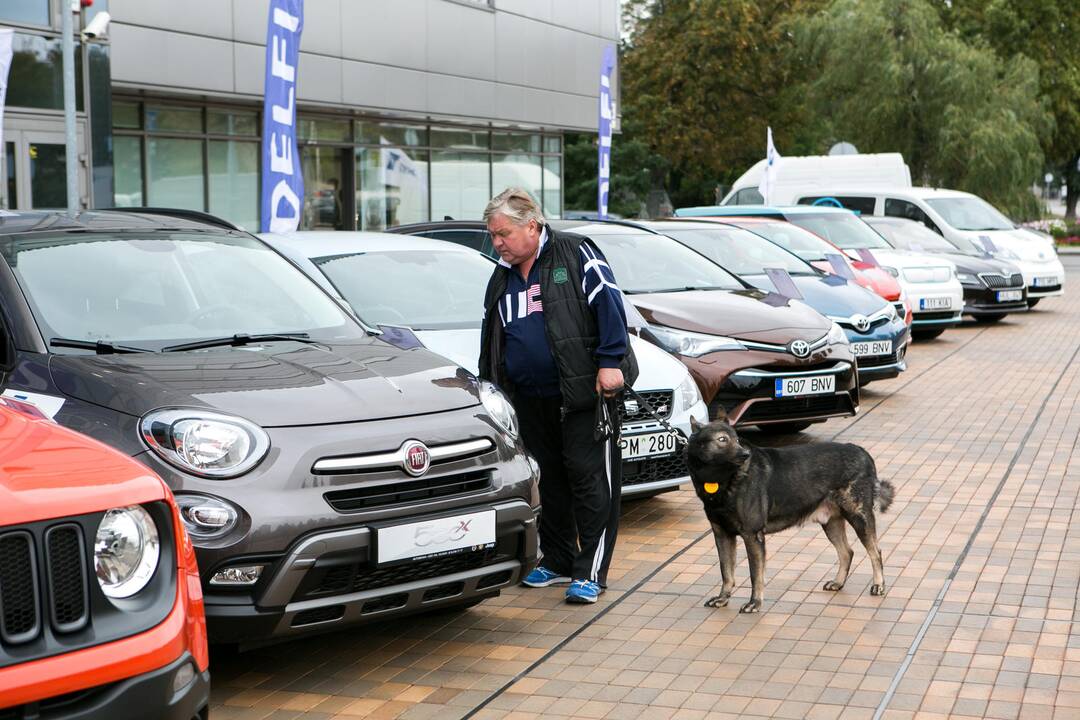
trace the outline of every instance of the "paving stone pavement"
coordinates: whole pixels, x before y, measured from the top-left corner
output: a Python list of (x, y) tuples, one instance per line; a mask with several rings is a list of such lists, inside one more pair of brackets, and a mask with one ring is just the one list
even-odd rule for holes
[[(609, 590), (595, 606), (566, 606), (560, 589), (513, 589), (468, 611), (419, 617), (212, 659), (214, 720), (314, 718), (780, 718), (824, 720), (974, 718), (1080, 720), (1080, 516), (1075, 511), (1080, 490), (1080, 310), (1075, 302), (1080, 281), (1073, 279), (1064, 298), (1044, 299), (1036, 311), (992, 326), (967, 324), (911, 349), (907, 374), (866, 387), (859, 416), (815, 426), (798, 441), (832, 439), (860, 443), (874, 455), (881, 476), (897, 486), (896, 501), (878, 521), (889, 589), (885, 597), (870, 596), (871, 567), (857, 541), (852, 576), (838, 594), (820, 589), (834, 575), (835, 551), (815, 523), (769, 536), (765, 609), (758, 615), (738, 615), (736, 601), (749, 595), (746, 559), (740, 546), (734, 607), (713, 610), (701, 605), (721, 584), (715, 549), (700, 504), (688, 489), (625, 505)], [(1062, 256), (1072, 278), (1080, 278), (1080, 257)]]

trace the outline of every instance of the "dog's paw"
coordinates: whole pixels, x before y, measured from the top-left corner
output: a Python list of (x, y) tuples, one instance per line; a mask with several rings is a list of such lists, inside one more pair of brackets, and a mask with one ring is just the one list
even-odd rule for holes
[(828, 581), (823, 584), (823, 589), (827, 591), (839, 591), (844, 587), (844, 583), (839, 583), (835, 581)]
[(730, 593), (722, 593), (705, 601), (704, 606), (714, 608), (726, 607), (728, 604), (731, 596)]
[(740, 607), (740, 613), (755, 613), (759, 611), (761, 607), (761, 601), (757, 600), (752, 600)]
[(886, 586), (883, 584), (872, 584), (870, 587), (870, 594), (873, 596), (884, 596), (886, 593)]

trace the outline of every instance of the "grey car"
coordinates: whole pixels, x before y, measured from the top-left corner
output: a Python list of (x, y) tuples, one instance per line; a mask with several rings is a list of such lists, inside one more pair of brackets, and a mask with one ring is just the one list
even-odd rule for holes
[(161, 475), (173, 489), (199, 560), (211, 639), (227, 642), (258, 642), (435, 608), (475, 603), (518, 581), (535, 563), (538, 469), (518, 440), (514, 412), (500, 392), (426, 349), (394, 345), (362, 324), (286, 259), (260, 240), (211, 217), (192, 214), (89, 212), (80, 213), (0, 213), (0, 305), (3, 393), (35, 404), (56, 421), (124, 451)]

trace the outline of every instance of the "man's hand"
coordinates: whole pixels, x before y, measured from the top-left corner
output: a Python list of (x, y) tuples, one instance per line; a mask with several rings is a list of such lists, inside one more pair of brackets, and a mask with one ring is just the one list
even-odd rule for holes
[(600, 368), (597, 376), (596, 391), (603, 394), (606, 398), (613, 396), (624, 387), (624, 380), (622, 371), (617, 368)]

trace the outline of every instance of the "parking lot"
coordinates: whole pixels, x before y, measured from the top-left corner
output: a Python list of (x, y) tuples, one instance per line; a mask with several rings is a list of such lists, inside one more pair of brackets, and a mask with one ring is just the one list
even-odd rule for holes
[[(1080, 571), (1080, 517), (1074, 514), (1080, 489), (1080, 310), (1071, 302), (1080, 272), (1080, 256), (1062, 256), (1073, 286), (1064, 297), (1044, 300), (1035, 311), (989, 326), (968, 323), (912, 350), (905, 375), (866, 388), (858, 416), (814, 426), (800, 441), (834, 439), (862, 444), (875, 456), (881, 476), (895, 483), (898, 499), (878, 521), (889, 588), (885, 598), (869, 596), (870, 565), (857, 543), (852, 576), (839, 594), (820, 589), (834, 570), (835, 551), (816, 526), (769, 536), (765, 611), (755, 616), (701, 607), (721, 582), (715, 548), (699, 502), (688, 489), (625, 505), (609, 590), (595, 606), (567, 606), (560, 588), (512, 590), (467, 611), (417, 617), (212, 659), (214, 718), (440, 717), (723, 718), (1080, 718), (1080, 630), (1075, 629)], [(745, 559), (740, 545), (736, 599), (750, 594)]]

